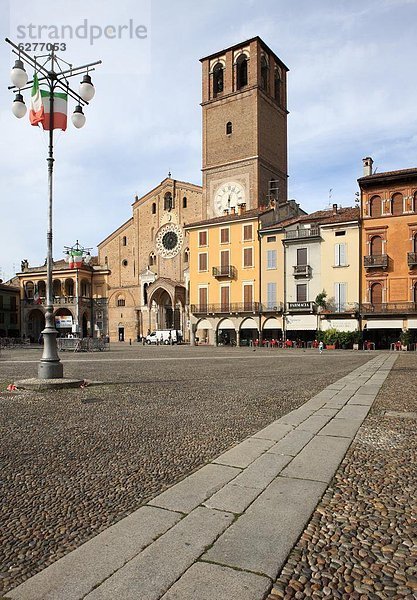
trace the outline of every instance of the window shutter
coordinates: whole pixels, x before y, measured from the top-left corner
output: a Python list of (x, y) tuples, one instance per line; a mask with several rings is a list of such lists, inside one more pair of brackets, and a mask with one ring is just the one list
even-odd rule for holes
[(347, 254), (346, 249), (346, 243), (342, 243), (341, 245), (340, 243), (340, 255), (339, 253), (340, 259), (340, 264), (341, 266), (345, 266), (347, 264), (346, 255)]
[(340, 304), (341, 310), (345, 310), (347, 297), (347, 283), (341, 283), (340, 286), (339, 294)]
[[(334, 262), (335, 266), (340, 266), (340, 248), (341, 244), (335, 244), (334, 247), (335, 254), (334, 257)], [(336, 295), (335, 296), (336, 298)]]
[(269, 282), (267, 285), (267, 303), (269, 308), (271, 308), (276, 305), (276, 283), (274, 282)]
[(334, 296), (335, 298), (336, 310), (339, 310), (340, 302), (340, 290), (339, 283), (335, 283), (334, 286)]

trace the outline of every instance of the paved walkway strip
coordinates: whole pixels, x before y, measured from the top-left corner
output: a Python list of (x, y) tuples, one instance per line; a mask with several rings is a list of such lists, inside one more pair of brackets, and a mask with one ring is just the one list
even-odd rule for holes
[(8, 593), (7, 597), (16, 600), (112, 600), (117, 597), (126, 600), (228, 600), (262, 600), (269, 591), (283, 564), (329, 484), (395, 361), (396, 355), (380, 355), (326, 388), (303, 405), (258, 432), (156, 497), (144, 506)]

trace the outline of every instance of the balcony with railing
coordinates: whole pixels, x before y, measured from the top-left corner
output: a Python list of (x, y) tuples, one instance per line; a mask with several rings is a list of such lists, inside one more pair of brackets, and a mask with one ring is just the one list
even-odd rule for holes
[(375, 314), (383, 315), (388, 314), (413, 314), (417, 313), (417, 302), (387, 302), (385, 303), (363, 303), (360, 307), (360, 311), (362, 315)]
[(293, 274), (295, 278), (311, 278), (312, 274), (312, 269), (310, 265), (294, 265), (293, 268)]
[(219, 278), (236, 279), (237, 275), (237, 268), (231, 265), (223, 265), (221, 266), (217, 266), (212, 268), (212, 275), (217, 278)]
[(388, 267), (388, 254), (382, 254), (380, 255), (368, 255), (364, 256), (364, 267), (368, 269), (375, 268), (379, 268), (379, 269)]
[(282, 302), (268, 302), (266, 303), (262, 303), (261, 306), (261, 312), (264, 313), (282, 313), (284, 309), (284, 306)]
[(326, 303), (326, 306), (319, 311), (324, 317), (332, 315), (342, 315), (358, 313), (359, 311), (359, 303), (348, 303), (343, 302), (339, 303)]
[[(53, 296), (53, 306), (74, 306), (77, 301), (76, 296)], [(32, 307), (37, 305), (46, 306), (46, 297), (40, 297), (38, 298), (23, 298), (22, 303), (24, 308), (28, 307)], [(79, 296), (78, 301), (80, 306), (90, 307), (92, 299), (88, 297)]]
[(408, 252), (407, 257), (407, 262), (409, 267), (412, 267), (417, 266), (417, 252)]
[(232, 303), (210, 304), (197, 305), (193, 304), (191, 306), (191, 314), (198, 315), (204, 314), (205, 315), (228, 314), (240, 314), (245, 313), (260, 314), (262, 305), (258, 302), (247, 302), (245, 303)]
[(310, 228), (291, 230), (287, 230), (285, 233), (285, 241), (296, 241), (301, 239), (305, 239), (317, 237), (320, 237), (320, 228), (316, 227), (314, 228)]

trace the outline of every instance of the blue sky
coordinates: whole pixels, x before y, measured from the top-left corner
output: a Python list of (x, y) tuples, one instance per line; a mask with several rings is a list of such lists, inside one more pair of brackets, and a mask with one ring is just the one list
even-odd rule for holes
[[(131, 216), (131, 205), (135, 194), (141, 195), (162, 181), (169, 171), (178, 179), (201, 184), (201, 57), (259, 34), (289, 67), (288, 98), (289, 195), (310, 212), (328, 206), (330, 187), (333, 201), (345, 206), (353, 205), (364, 156), (372, 156), (379, 171), (417, 166), (416, 45), (417, 0), (210, 0), (202, 4), (191, 0), (135, 0), (72, 2), (70, 12), (66, 0), (22, 0), (8, 3), (0, 2), (0, 36), (16, 38), (18, 24), (77, 25), (88, 19), (88, 24), (116, 26), (130, 22), (148, 27), (148, 39), (99, 39), (92, 45), (86, 40), (69, 40), (63, 59), (79, 64), (103, 58), (103, 64), (93, 75), (97, 95), (86, 110), (87, 123), (81, 131), (69, 124), (66, 133), (58, 133), (55, 151), (54, 258), (62, 257), (62, 249), (78, 240), (85, 246), (93, 247)], [(12, 57), (8, 44), (0, 43), (0, 260), (1, 278), (7, 279), (26, 257), (32, 265), (43, 263), (46, 253), (47, 190), (46, 185), (46, 134), (29, 125), (27, 118), (17, 120), (11, 113), (12, 94), (7, 90)]]

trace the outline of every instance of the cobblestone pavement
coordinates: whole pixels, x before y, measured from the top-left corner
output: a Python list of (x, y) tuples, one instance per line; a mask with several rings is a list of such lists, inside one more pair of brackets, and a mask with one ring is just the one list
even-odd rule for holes
[(2, 352), (0, 359), (0, 413), (2, 502), (0, 508), (0, 590), (4, 593), (131, 512), (165, 488), (251, 434), (300, 405), (323, 388), (368, 360), (370, 354), (339, 351), (320, 355), (313, 351), (291, 351), (181, 347), (153, 348), (132, 346), (124, 349), (117, 347), (109, 353), (85, 355), (64, 354), (65, 377), (76, 376), (105, 383), (80, 390), (65, 390), (53, 392), (5, 392), (6, 386), (16, 378), (33, 377), (36, 373), (40, 352), (32, 350)]
[(324, 598), (372, 600), (394, 598), (411, 600), (417, 597), (417, 579), (416, 575), (417, 555), (416, 537), (417, 459), (416, 419), (417, 403), (417, 356), (403, 353), (398, 359), (337, 473), (296, 546), (290, 554), (268, 599), (273, 600), (284, 599)]

